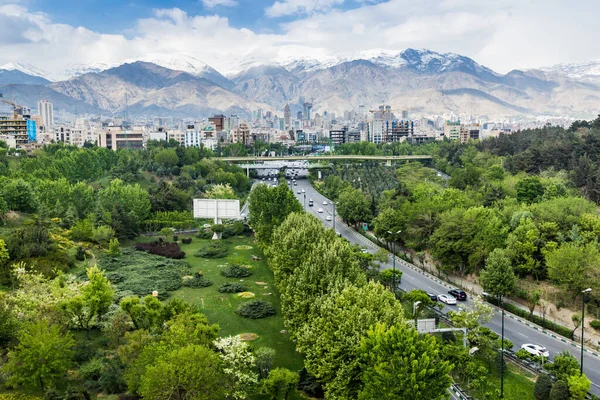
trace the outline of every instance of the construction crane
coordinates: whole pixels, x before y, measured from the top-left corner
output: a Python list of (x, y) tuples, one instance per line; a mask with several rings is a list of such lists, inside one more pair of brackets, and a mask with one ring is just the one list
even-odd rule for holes
[(18, 119), (18, 118), (23, 116), (24, 112), (25, 106), (19, 105), (14, 102), (9, 101), (4, 99), (2, 93), (0, 93), (0, 102), (10, 105), (13, 107), (13, 119)]

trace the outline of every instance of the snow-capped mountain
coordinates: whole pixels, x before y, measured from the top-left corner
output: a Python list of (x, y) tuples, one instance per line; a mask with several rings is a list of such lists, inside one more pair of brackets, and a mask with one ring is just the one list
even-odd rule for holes
[(44, 72), (28, 64), (24, 64), (8, 63), (0, 67), (0, 84), (16, 84), (39, 85), (45, 85), (51, 82), (45, 76)]
[(592, 61), (580, 63), (564, 64), (560, 64), (550, 67), (541, 68), (541, 70), (548, 72), (560, 73), (574, 79), (593, 82), (600, 83), (600, 59), (595, 61)]
[(68, 80), (89, 73), (98, 73), (116, 66), (120, 63), (94, 62), (93, 63), (75, 64), (68, 64), (65, 68), (64, 72), (57, 77), (56, 81)]
[(0, 66), (0, 70), (13, 71), (19, 71), (27, 75), (39, 77), (50, 80), (48, 77), (49, 75), (48, 73), (30, 64), (24, 63), (13, 63), (11, 62)]

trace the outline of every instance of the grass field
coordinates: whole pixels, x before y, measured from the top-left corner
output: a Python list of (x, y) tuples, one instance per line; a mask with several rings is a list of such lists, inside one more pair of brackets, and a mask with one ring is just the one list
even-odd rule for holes
[[(259, 335), (258, 339), (251, 342), (254, 347), (266, 346), (275, 349), (277, 354), (274, 360), (274, 367), (285, 367), (293, 371), (301, 369), (303, 365), (302, 357), (295, 350), (295, 345), (290, 339), (288, 333), (281, 333), (285, 328), (280, 307), (280, 295), (273, 283), (273, 276), (265, 261), (262, 253), (252, 237), (243, 236), (229, 238), (224, 240), (229, 250), (227, 257), (219, 259), (207, 259), (195, 257), (196, 251), (212, 241), (195, 238), (190, 245), (181, 245), (182, 250), (186, 252), (186, 259), (191, 266), (192, 273), (202, 271), (206, 279), (212, 281), (213, 285), (209, 287), (196, 289), (185, 287), (171, 293), (171, 298), (179, 298), (198, 305), (203, 313), (207, 316), (210, 322), (219, 324), (221, 336), (235, 335), (243, 333), (253, 333)], [(225, 282), (240, 282), (251, 292), (255, 293), (256, 297), (251, 300), (261, 300), (271, 302), (276, 310), (276, 315), (269, 317), (255, 320), (241, 317), (234, 313), (239, 304), (250, 300), (240, 298), (237, 294), (218, 293), (218, 287)], [(220, 271), (236, 261), (252, 266), (253, 275), (243, 279), (227, 278), (221, 275)], [(241, 245), (253, 247), (247, 250), (239, 250), (234, 248)], [(251, 261), (251, 254), (260, 257), (260, 261)]]

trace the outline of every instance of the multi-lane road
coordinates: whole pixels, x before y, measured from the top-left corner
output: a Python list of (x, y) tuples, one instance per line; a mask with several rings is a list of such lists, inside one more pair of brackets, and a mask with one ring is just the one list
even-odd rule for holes
[[(551, 336), (551, 332), (543, 332), (537, 327), (530, 324), (526, 324), (524, 320), (516, 318), (505, 312), (505, 338), (513, 342), (517, 351), (523, 343), (531, 343), (541, 345), (547, 348), (551, 355), (550, 358), (564, 350), (570, 351), (578, 360), (580, 356), (580, 347), (555, 335), (556, 337)], [(333, 207), (330, 200), (321, 195), (313, 188), (308, 180), (302, 179), (296, 181), (296, 186), (291, 185), (292, 190), (302, 205), (304, 205), (304, 194), (306, 194), (306, 211), (311, 212), (319, 218), (325, 225), (333, 228), (333, 221), (328, 221), (327, 216), (333, 217)], [(407, 291), (415, 289), (421, 289), (436, 294), (447, 293), (450, 287), (431, 276), (424, 274), (414, 267), (409, 267), (405, 261), (396, 258), (396, 267), (402, 271), (401, 288)], [(600, 396), (600, 357), (586, 351), (584, 355), (584, 371), (592, 383), (591, 392)], [(345, 225), (338, 217), (334, 229), (350, 242), (367, 248), (371, 253), (378, 250), (377, 246)], [(486, 326), (499, 334), (501, 331), (501, 312), (496, 308), (493, 318)], [(392, 260), (390, 256), (388, 262), (380, 267), (385, 269), (392, 268)], [(444, 305), (443, 312), (454, 310), (458, 307)], [(469, 299), (465, 302), (458, 302), (468, 307), (472, 305), (473, 301)], [(312, 197), (314, 205), (309, 208), (308, 203)], [(298, 194), (296, 191), (304, 189), (305, 193)], [(323, 208), (323, 213), (317, 212), (319, 208)], [(322, 204), (326, 201), (327, 205)]]

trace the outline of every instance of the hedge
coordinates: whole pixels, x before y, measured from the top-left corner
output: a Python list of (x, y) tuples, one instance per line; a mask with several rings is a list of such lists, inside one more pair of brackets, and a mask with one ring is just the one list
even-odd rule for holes
[(237, 293), (246, 291), (246, 287), (239, 283), (233, 282), (235, 283), (226, 283), (222, 285), (217, 290), (221, 293)]
[(235, 311), (238, 315), (248, 318), (257, 319), (267, 317), (275, 314), (275, 310), (271, 304), (272, 303), (261, 301), (252, 301), (241, 304)]
[(213, 283), (205, 278), (204, 277), (201, 273), (196, 272), (193, 277), (188, 279), (184, 279), (183, 284), (183, 286), (193, 288), (199, 288), (211, 286)]
[[(568, 328), (548, 320), (543, 319), (534, 313), (532, 322), (541, 326), (558, 334), (567, 338), (572, 339), (572, 330)], [(525, 310), (511, 303), (503, 303), (505, 310), (529, 321), (530, 314), (528, 310)], [(486, 295), (486, 300), (494, 305), (498, 305), (498, 301), (494, 298)]]

